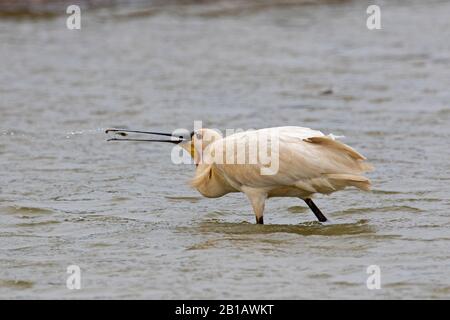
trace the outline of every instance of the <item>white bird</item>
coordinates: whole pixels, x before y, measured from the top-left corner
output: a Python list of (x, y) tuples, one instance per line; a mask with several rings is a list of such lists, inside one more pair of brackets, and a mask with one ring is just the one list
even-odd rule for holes
[[(272, 197), (295, 197), (304, 200), (320, 222), (325, 222), (326, 218), (311, 199), (316, 193), (327, 194), (352, 186), (366, 191), (370, 190), (370, 180), (361, 174), (372, 169), (371, 165), (365, 162), (366, 158), (349, 146), (340, 142), (331, 134), (327, 136), (321, 132), (307, 128), (289, 126), (247, 131), (233, 134), (225, 137), (215, 130), (203, 128), (191, 133), (189, 138), (167, 133), (113, 129), (109, 129), (105, 132), (115, 132), (123, 136), (128, 132), (170, 136), (171, 140), (135, 139), (109, 139), (116, 141), (146, 141), (169, 142), (177, 144), (189, 152), (196, 165), (196, 171), (191, 183), (204, 197), (216, 198), (232, 192), (243, 192), (248, 198), (252, 206), (258, 224), (263, 224), (265, 200)], [(271, 161), (269, 162), (259, 153), (264, 145)], [(249, 160), (253, 156), (253, 163)], [(267, 140), (265, 145), (263, 140)]]

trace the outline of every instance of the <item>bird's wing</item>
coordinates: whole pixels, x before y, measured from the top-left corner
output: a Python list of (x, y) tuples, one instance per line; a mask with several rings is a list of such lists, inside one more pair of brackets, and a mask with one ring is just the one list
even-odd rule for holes
[(261, 129), (257, 130), (250, 130), (236, 133), (228, 136), (222, 139), (231, 140), (247, 138), (251, 138), (255, 137), (255, 134), (260, 136), (265, 135), (275, 135), (280, 137), (287, 141), (297, 141), (311, 137), (319, 137), (325, 135), (320, 131), (304, 127), (288, 126), (284, 126), (282, 127), (278, 127)]
[[(342, 188), (348, 185), (354, 185), (367, 190), (369, 183), (368, 179), (360, 175), (370, 169), (370, 165), (364, 162), (364, 157), (353, 149), (329, 136), (325, 136), (322, 132), (300, 127), (279, 127), (238, 133), (217, 141), (208, 146), (206, 160), (214, 163), (212, 168), (220, 173), (235, 187), (241, 185), (257, 188), (270, 188), (276, 186), (296, 186), (312, 192), (331, 192)], [(260, 145), (261, 141), (267, 136), (278, 140), (278, 146), (269, 142), (266, 157), (273, 162), (265, 164), (260, 157), (253, 164), (249, 159), (250, 148)], [(278, 162), (278, 169), (274, 175), (262, 175), (262, 169), (270, 166), (277, 167), (275, 162)], [(237, 150), (244, 150), (246, 162), (237, 163)], [(234, 156), (234, 162), (226, 161), (230, 154)], [(225, 155), (220, 162), (216, 160), (219, 154)], [(228, 149), (234, 145), (234, 150)]]

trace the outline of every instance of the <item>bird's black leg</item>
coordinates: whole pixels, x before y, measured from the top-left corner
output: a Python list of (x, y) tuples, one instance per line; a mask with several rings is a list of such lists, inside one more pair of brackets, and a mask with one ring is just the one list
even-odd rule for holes
[(304, 199), (304, 200), (309, 207), (313, 212), (317, 218), (320, 222), (324, 222), (328, 220), (327, 219), (322, 213), (320, 210), (310, 198), (306, 198), (308, 199)]
[(256, 217), (256, 223), (259, 224), (264, 224), (263, 216), (259, 216), (261, 217)]

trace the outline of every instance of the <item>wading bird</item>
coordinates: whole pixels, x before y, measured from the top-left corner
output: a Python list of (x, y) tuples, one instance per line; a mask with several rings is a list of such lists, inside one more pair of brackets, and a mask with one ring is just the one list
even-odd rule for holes
[[(225, 137), (215, 130), (203, 128), (195, 131), (186, 137), (169, 133), (115, 129), (107, 129), (106, 133), (112, 132), (126, 137), (128, 133), (149, 134), (171, 137), (167, 139), (147, 139), (113, 138), (107, 141), (140, 141), (163, 142), (178, 144), (190, 154), (196, 165), (196, 171), (191, 183), (204, 197), (216, 198), (232, 192), (243, 192), (248, 198), (252, 206), (258, 224), (263, 224), (263, 213), (266, 199), (273, 197), (295, 197), (304, 200), (320, 222), (328, 220), (311, 199), (315, 193), (329, 194), (350, 186), (369, 191), (371, 182), (361, 174), (372, 169), (371, 165), (365, 162), (366, 158), (349, 146), (340, 142), (332, 135), (325, 136), (322, 132), (302, 127), (277, 127), (236, 133)], [(256, 150), (262, 145), (260, 140), (268, 138), (267, 150), (270, 154), (271, 163), (264, 162), (260, 154), (250, 162), (249, 157), (253, 155), (251, 150)], [(263, 170), (272, 165), (275, 160), (277, 162), (276, 171), (263, 174)], [(243, 150), (242, 162), (236, 161), (239, 150)]]

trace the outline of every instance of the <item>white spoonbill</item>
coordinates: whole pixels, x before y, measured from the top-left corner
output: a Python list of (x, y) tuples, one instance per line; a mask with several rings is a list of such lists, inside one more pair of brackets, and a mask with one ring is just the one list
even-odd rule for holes
[[(333, 135), (326, 136), (322, 132), (302, 127), (289, 126), (239, 132), (225, 137), (215, 130), (203, 128), (192, 132), (189, 138), (169, 133), (116, 129), (108, 129), (105, 133), (114, 132), (122, 136), (132, 133), (150, 134), (167, 136), (171, 139), (123, 139), (113, 138), (108, 141), (142, 141), (167, 142), (178, 144), (190, 153), (196, 165), (196, 171), (191, 183), (204, 197), (216, 198), (232, 192), (243, 192), (248, 198), (252, 206), (258, 224), (263, 224), (263, 213), (266, 199), (273, 197), (295, 197), (304, 200), (320, 222), (325, 222), (326, 218), (312, 200), (315, 193), (328, 194), (352, 186), (366, 191), (370, 190), (370, 181), (361, 174), (372, 169), (371, 165), (365, 162), (366, 158), (349, 146), (336, 140)], [(267, 155), (270, 155), (270, 162), (266, 161), (260, 152), (262, 146), (266, 146)]]

